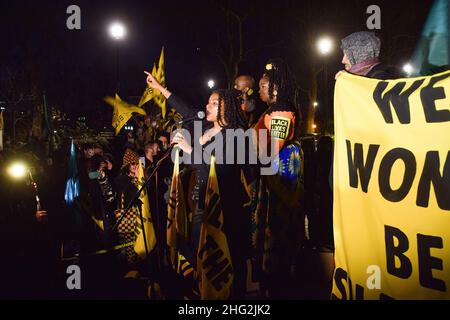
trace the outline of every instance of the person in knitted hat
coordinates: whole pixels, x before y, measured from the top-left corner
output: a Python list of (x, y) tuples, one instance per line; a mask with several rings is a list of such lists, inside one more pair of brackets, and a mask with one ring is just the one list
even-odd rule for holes
[[(117, 202), (116, 219), (120, 219), (123, 214), (125, 214), (125, 209), (134, 198), (138, 190), (136, 178), (137, 178), (139, 166), (139, 157), (137, 153), (131, 149), (127, 148), (124, 155), (120, 175), (116, 177), (115, 181), (116, 196)], [(135, 241), (134, 227), (139, 212), (138, 208), (141, 204), (140, 200), (136, 200), (132, 208), (122, 220), (121, 225), (117, 228), (118, 236), (120, 244), (123, 244)], [(121, 257), (125, 258), (127, 271), (136, 269), (139, 263), (139, 259), (132, 245), (121, 249)]]
[[(354, 74), (383, 80), (399, 78), (399, 72), (391, 66), (383, 64), (379, 59), (381, 47), (381, 42), (374, 32), (364, 31), (353, 33), (343, 39), (341, 47), (343, 51), (343, 56), (342, 63), (345, 67), (346, 71)], [(342, 71), (337, 73), (336, 78), (340, 75)]]
[(123, 159), (123, 163), (121, 169), (122, 173), (123, 173), (130, 176), (130, 175), (135, 177), (137, 175), (137, 171), (139, 162), (139, 156), (136, 152), (131, 149), (127, 148), (124, 155)]

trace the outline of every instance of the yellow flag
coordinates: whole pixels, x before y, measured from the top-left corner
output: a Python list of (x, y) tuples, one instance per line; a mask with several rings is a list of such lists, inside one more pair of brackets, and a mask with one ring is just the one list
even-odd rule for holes
[(184, 193), (180, 177), (179, 176), (179, 149), (176, 149), (176, 154), (172, 179), (168, 208), (167, 238), (167, 243), (171, 250), (171, 260), (174, 267), (176, 265), (177, 239), (188, 239), (188, 232), (186, 211), (186, 207), (184, 199)]
[[(162, 95), (160, 91), (147, 87), (142, 96), (138, 105), (140, 108), (146, 103), (153, 99), (155, 103), (161, 110), (163, 118), (165, 119), (166, 113), (166, 98)], [(159, 83), (165, 88), (165, 77), (164, 64), (165, 66), (164, 57), (164, 47), (162, 47), (157, 69), (155, 65), (153, 67), (152, 74)]]
[[(147, 246), (148, 252), (151, 252), (155, 246), (156, 242), (156, 237), (151, 214), (150, 208), (150, 204), (146, 188), (144, 188), (139, 198), (142, 203), (142, 212), (144, 224), (145, 235)], [(145, 259), (146, 257), (146, 252), (144, 239), (143, 228), (141, 222), (140, 215), (136, 219), (136, 226), (135, 230), (136, 236), (136, 241), (134, 247), (135, 252), (142, 258)], [(145, 181), (144, 170), (144, 166), (140, 159), (139, 162), (139, 167), (137, 181), (138, 179), (138, 188), (140, 188), (144, 185)]]
[(199, 243), (197, 269), (201, 299), (208, 300), (228, 299), (230, 296), (234, 277), (232, 263), (226, 236), (223, 230), (224, 220), (215, 165), (215, 159), (213, 155), (211, 162), (210, 171), (207, 186), (203, 225), (202, 223)]
[[(138, 104), (138, 107), (141, 107), (146, 103), (152, 100), (155, 95), (155, 90), (147, 86)], [(156, 79), (157, 75), (157, 71), (156, 66), (154, 63), (153, 68), (151, 73)]]
[[(165, 72), (164, 51), (164, 46), (161, 51), (156, 78), (159, 83), (164, 87), (166, 86)], [(155, 103), (161, 110), (163, 118), (165, 118), (166, 114), (166, 98), (158, 91), (157, 90), (154, 99)]]
[(112, 126), (114, 127), (116, 135), (120, 132), (121, 128), (125, 125), (132, 116), (133, 111), (134, 112), (142, 115), (146, 115), (145, 110), (136, 106), (121, 100), (121, 98), (116, 94), (115, 98), (110, 97), (108, 96), (104, 98), (104, 101), (110, 105), (114, 107), (112, 122)]
[(177, 198), (176, 195), (177, 183), (179, 171), (179, 150), (177, 147), (171, 185), (168, 206), (167, 234), (167, 245), (169, 246), (171, 254), (171, 261), (173, 266), (175, 265), (176, 249), (176, 224), (175, 220), (176, 214), (176, 202)]

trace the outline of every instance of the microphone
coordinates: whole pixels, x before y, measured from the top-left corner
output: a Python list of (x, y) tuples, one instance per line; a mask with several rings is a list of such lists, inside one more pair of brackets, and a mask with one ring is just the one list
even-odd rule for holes
[(200, 111), (198, 112), (197, 112), (196, 116), (190, 117), (179, 121), (175, 123), (175, 125), (179, 125), (187, 123), (193, 121), (197, 120), (201, 120), (205, 118), (205, 113), (204, 111)]

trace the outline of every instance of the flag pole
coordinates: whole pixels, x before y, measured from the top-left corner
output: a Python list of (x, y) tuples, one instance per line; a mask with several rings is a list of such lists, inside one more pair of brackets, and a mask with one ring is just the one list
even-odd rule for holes
[[(139, 205), (138, 208), (139, 211), (142, 228), (143, 237), (144, 245), (146, 256), (147, 257), (149, 256), (149, 252), (147, 244), (147, 239), (146, 235), (145, 228), (144, 220), (142, 210), (142, 205)], [(121, 218), (126, 215), (124, 214)], [(140, 196), (140, 193), (139, 194)]]

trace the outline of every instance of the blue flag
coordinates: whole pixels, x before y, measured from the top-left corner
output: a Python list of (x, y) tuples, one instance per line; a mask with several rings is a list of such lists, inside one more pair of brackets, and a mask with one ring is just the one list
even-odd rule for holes
[(66, 183), (66, 187), (64, 197), (66, 204), (72, 204), (79, 195), (80, 193), (80, 188), (79, 179), (76, 160), (75, 147), (73, 139), (71, 143), (70, 154), (68, 176)]
[(412, 74), (416, 76), (434, 74), (438, 69), (438, 67), (448, 66), (450, 63), (450, 52), (449, 48), (450, 44), (450, 23), (449, 19), (450, 15), (450, 0), (435, 0), (434, 4), (430, 12), (412, 60), (413, 73)]

